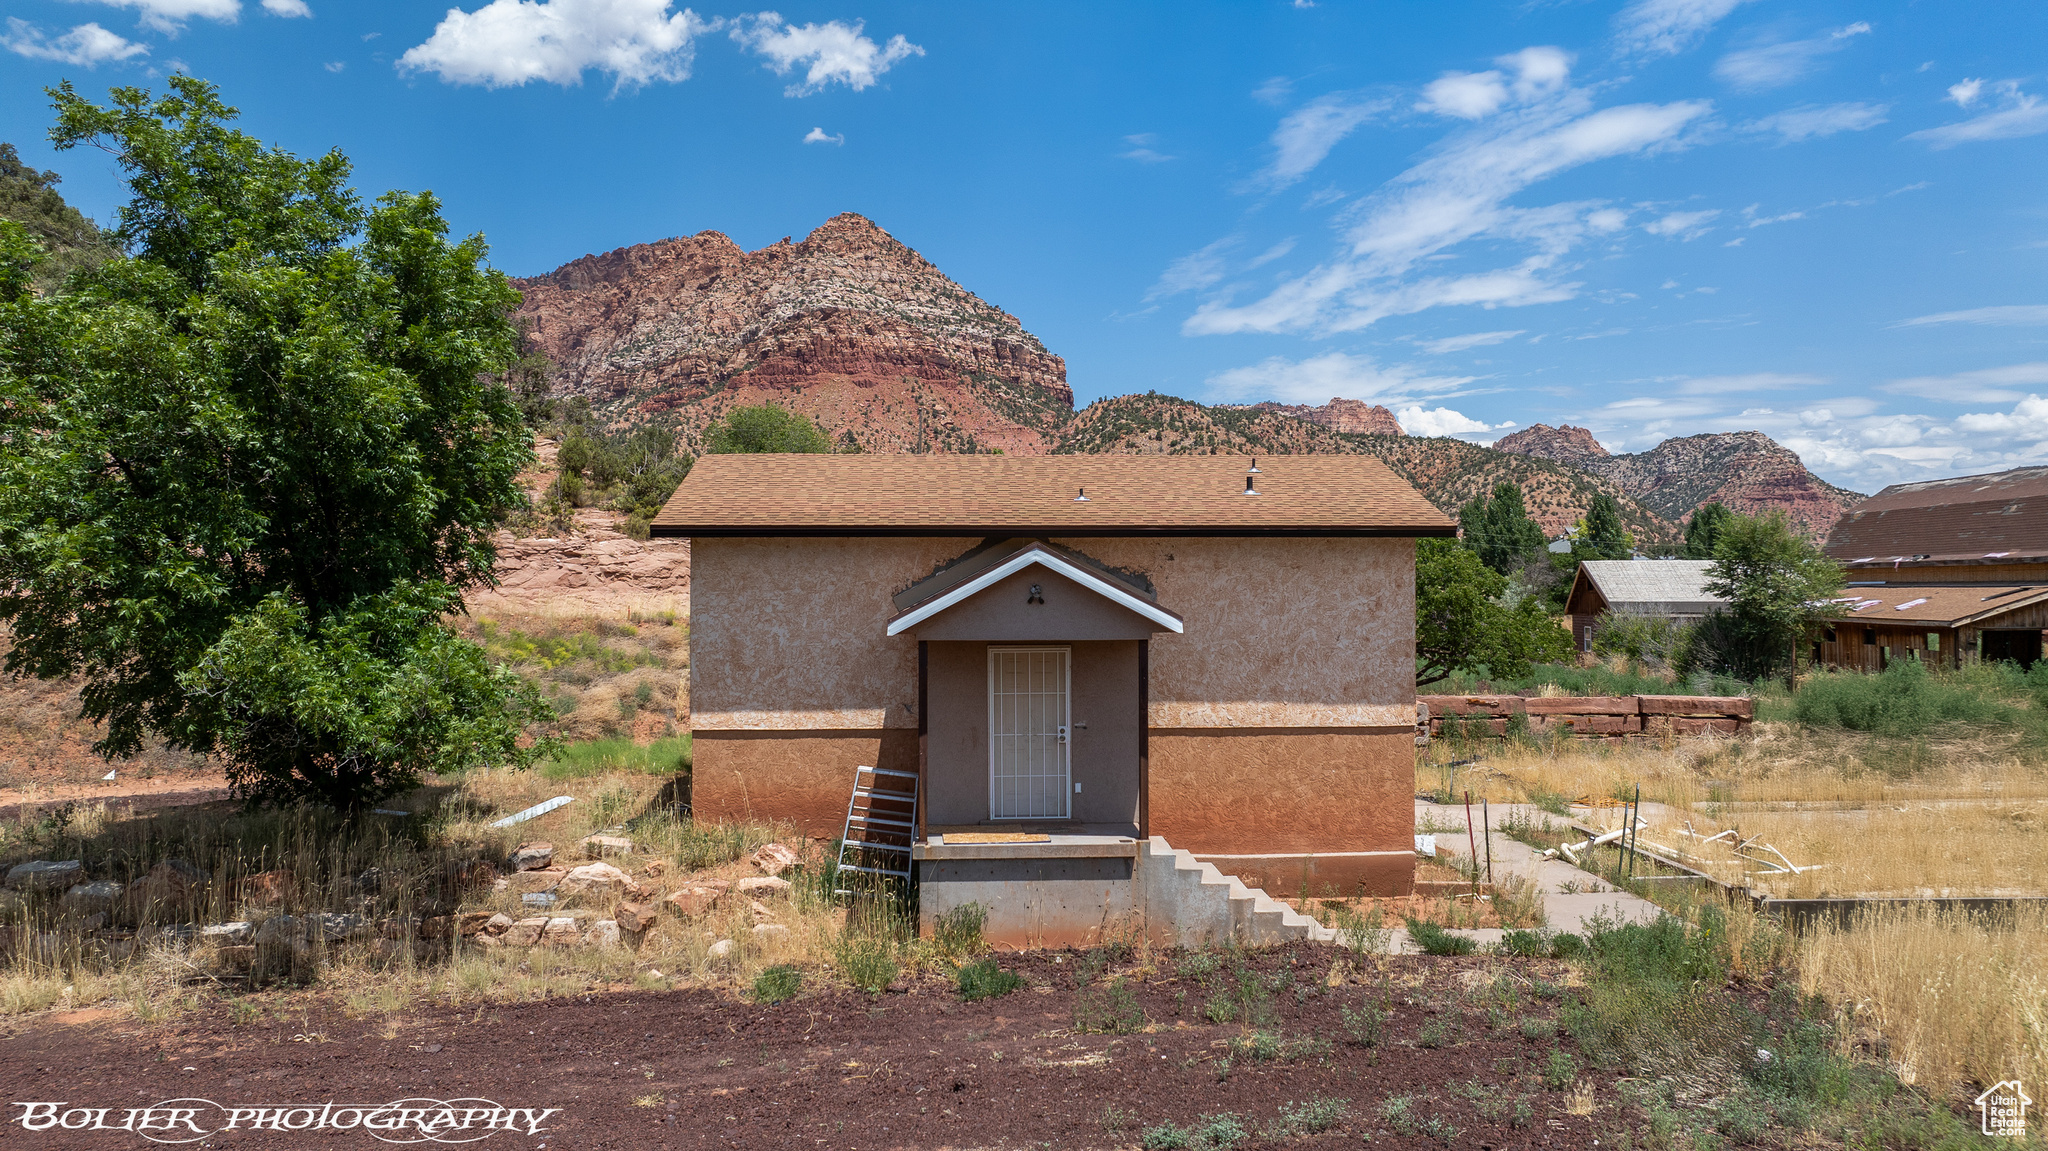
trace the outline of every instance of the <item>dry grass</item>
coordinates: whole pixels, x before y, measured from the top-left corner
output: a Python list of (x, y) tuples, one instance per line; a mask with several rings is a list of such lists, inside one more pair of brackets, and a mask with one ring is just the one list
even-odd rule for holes
[(1854, 1030), (1849, 1039), (1876, 1051), (1906, 1083), (1939, 1092), (1962, 1081), (1988, 1085), (2011, 1077), (2032, 1084), (2048, 1082), (2048, 912), (2035, 909), (1989, 916), (1924, 909), (1886, 909), (1862, 916), (1846, 927), (1822, 925), (1808, 931), (1797, 945), (1801, 989), (1843, 1006)]
[[(661, 894), (704, 878), (758, 875), (743, 857), (777, 838), (804, 854), (788, 893), (750, 898), (728, 896), (707, 913), (686, 920), (665, 910), (635, 947), (454, 947), (400, 933), (327, 946), (292, 974), (308, 986), (260, 985), (204, 944), (179, 943), (144, 922), (108, 934), (88, 932), (46, 895), (7, 907), (7, 946), (0, 946), (0, 1015), (89, 1007), (152, 1020), (213, 1000), (260, 1003), (311, 994), (399, 1029), (412, 1006), (423, 1001), (456, 1004), (538, 999), (620, 989), (708, 986), (740, 990), (765, 966), (790, 963), (829, 983), (850, 939), (909, 968), (946, 961), (892, 903), (849, 924), (846, 910), (825, 893), (825, 850), (769, 824), (699, 825), (675, 813), (669, 781), (636, 772), (552, 781), (532, 772), (489, 771), (436, 783), (403, 801), (415, 818), (376, 817), (348, 827), (305, 811), (245, 814), (200, 809), (123, 816), (99, 806), (25, 814), (0, 828), (0, 867), (32, 858), (84, 859), (89, 877), (131, 880), (165, 858), (187, 859), (214, 873), (204, 903), (185, 919), (204, 923), (327, 910), (393, 923), (461, 911), (503, 911), (519, 919), (539, 912), (522, 908), (516, 891), (495, 891), (479, 864), (501, 861), (518, 842), (544, 839), (556, 844), (558, 862), (575, 863), (585, 834), (621, 828), (642, 847), (637, 854), (609, 859)], [(257, 908), (240, 897), (245, 877), (275, 869), (291, 876), (284, 904)], [(510, 830), (487, 827), (496, 818), (562, 793), (577, 801)], [(584, 922), (611, 917), (618, 896), (569, 896), (546, 914), (583, 913)], [(713, 959), (712, 945), (723, 938), (737, 945), (731, 954)], [(788, 930), (755, 934), (757, 920)]]
[(630, 738), (642, 743), (677, 735), (676, 717), (687, 714), (688, 621), (672, 612), (629, 612), (622, 618), (576, 615), (504, 614), (463, 617), (456, 622), (463, 632), (483, 645), (492, 658), (536, 682), (555, 704), (561, 718), (559, 735), (566, 741)]
[[(1827, 864), (1818, 871), (1773, 875), (1718, 848), (1705, 851), (1701, 869), (1779, 897), (1866, 895), (2003, 895), (2048, 893), (2048, 769), (2016, 753), (2005, 736), (1979, 735), (1932, 744), (1930, 765), (1894, 777), (1867, 767), (1874, 737), (1842, 732), (1820, 734), (1776, 723), (1758, 725), (1754, 736), (1737, 740), (1704, 735), (1671, 740), (1496, 742), (1483, 748), (1481, 764), (1458, 769), (1452, 786), (1494, 800), (1548, 804), (1629, 797), (1639, 787), (1653, 825), (1644, 838), (1677, 848), (1687, 844), (1675, 831), (1687, 823), (1706, 835), (1730, 827), (1775, 845), (1798, 865)], [(1425, 783), (1441, 781), (1441, 770), (1424, 765), (1417, 772)]]

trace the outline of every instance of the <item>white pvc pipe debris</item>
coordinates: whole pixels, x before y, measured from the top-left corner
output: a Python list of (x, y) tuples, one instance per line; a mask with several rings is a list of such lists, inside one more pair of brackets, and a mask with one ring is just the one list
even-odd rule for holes
[(502, 828), (524, 822), (557, 809), (573, 801), (574, 797), (563, 795), (546, 801), (489, 824), (490, 828)]

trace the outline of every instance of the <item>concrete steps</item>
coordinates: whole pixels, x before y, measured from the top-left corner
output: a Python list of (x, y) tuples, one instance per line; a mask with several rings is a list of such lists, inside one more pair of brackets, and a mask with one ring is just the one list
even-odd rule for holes
[(1137, 876), (1142, 892), (1141, 901), (1155, 930), (1170, 924), (1174, 942), (1184, 946), (1215, 945), (1230, 942), (1252, 945), (1272, 945), (1296, 940), (1333, 941), (1337, 933), (1255, 888), (1155, 836), (1140, 845)]

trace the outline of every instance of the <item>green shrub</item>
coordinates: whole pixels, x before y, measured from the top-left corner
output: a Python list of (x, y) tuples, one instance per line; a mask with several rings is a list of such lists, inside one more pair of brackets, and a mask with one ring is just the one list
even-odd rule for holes
[(1378, 1045), (1389, 1013), (1370, 1004), (1365, 1004), (1356, 1013), (1349, 1007), (1340, 1007), (1340, 1015), (1349, 1043), (1355, 1046), (1369, 1049)]
[(1250, 1138), (1250, 1132), (1239, 1117), (1231, 1112), (1218, 1115), (1205, 1115), (1197, 1120), (1192, 1132), (1197, 1146), (1224, 1151), (1237, 1146)]
[(1220, 969), (1221, 961), (1216, 953), (1208, 951), (1197, 951), (1184, 954), (1176, 962), (1175, 967), (1176, 975), (1181, 978), (1191, 978), (1204, 983)]
[(1417, 1042), (1418, 1047), (1429, 1049), (1436, 1049), (1456, 1044), (1461, 1029), (1459, 1019), (1455, 1013), (1447, 1011), (1432, 1019), (1424, 1025), (1418, 1035)]
[(777, 965), (765, 969), (758, 973), (753, 983), (753, 995), (756, 1001), (766, 1004), (777, 1004), (793, 998), (799, 993), (802, 983), (802, 974), (796, 968), (785, 965)]
[(1192, 1136), (1187, 1130), (1172, 1124), (1164, 1124), (1145, 1129), (1140, 1135), (1140, 1144), (1144, 1151), (1182, 1151), (1192, 1145)]
[(1301, 1103), (1291, 1102), (1283, 1104), (1279, 1110), (1281, 1123), (1290, 1134), (1315, 1134), (1334, 1128), (1350, 1115), (1350, 1100), (1317, 1096)]
[(1075, 1014), (1075, 1030), (1085, 1032), (1123, 1034), (1139, 1030), (1145, 1023), (1144, 1013), (1133, 992), (1120, 977), (1104, 983), (1082, 989), (1076, 999)]
[(1471, 938), (1454, 934), (1438, 924), (1408, 917), (1406, 923), (1409, 936), (1426, 954), (1442, 956), (1459, 956), (1472, 954), (1477, 946)]
[(2019, 709), (1959, 677), (1933, 674), (1918, 660), (1895, 659), (1884, 672), (1875, 675), (1854, 672), (1818, 673), (1804, 683), (1792, 701), (1793, 716), (1808, 727), (1837, 727), (1898, 738), (1922, 735), (1943, 723), (2020, 724), (2027, 719)]
[(1554, 1048), (1550, 1053), (1543, 1069), (1543, 1079), (1546, 1087), (1551, 1090), (1561, 1092), (1572, 1086), (1578, 1075), (1577, 1061), (1569, 1054), (1561, 1049)]
[(969, 1002), (1005, 996), (1026, 986), (1024, 978), (1014, 972), (1001, 969), (993, 956), (962, 966), (955, 971), (960, 997)]
[(978, 903), (970, 902), (942, 914), (935, 919), (933, 942), (944, 953), (955, 956), (969, 956), (979, 953), (985, 945), (983, 933), (988, 910)]
[(880, 995), (899, 974), (895, 944), (889, 938), (871, 935), (843, 935), (835, 949), (835, 961), (842, 974), (852, 986), (871, 995)]
[(1538, 1017), (1524, 1017), (1519, 1022), (1519, 1030), (1524, 1037), (1531, 1040), (1541, 1040), (1549, 1038), (1556, 1033), (1556, 1025), (1554, 1021)]
[(1511, 928), (1505, 932), (1497, 947), (1500, 954), (1526, 958), (1540, 958), (1548, 956), (1551, 950), (1551, 941), (1543, 932)]

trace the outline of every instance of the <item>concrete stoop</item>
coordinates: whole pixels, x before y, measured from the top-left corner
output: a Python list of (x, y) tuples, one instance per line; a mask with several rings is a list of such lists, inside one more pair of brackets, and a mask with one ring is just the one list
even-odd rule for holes
[(1154, 939), (1183, 946), (1211, 946), (1231, 942), (1250, 945), (1270, 945), (1299, 940), (1334, 941), (1338, 933), (1255, 888), (1155, 836), (1140, 843), (1135, 877), (1139, 904)]

